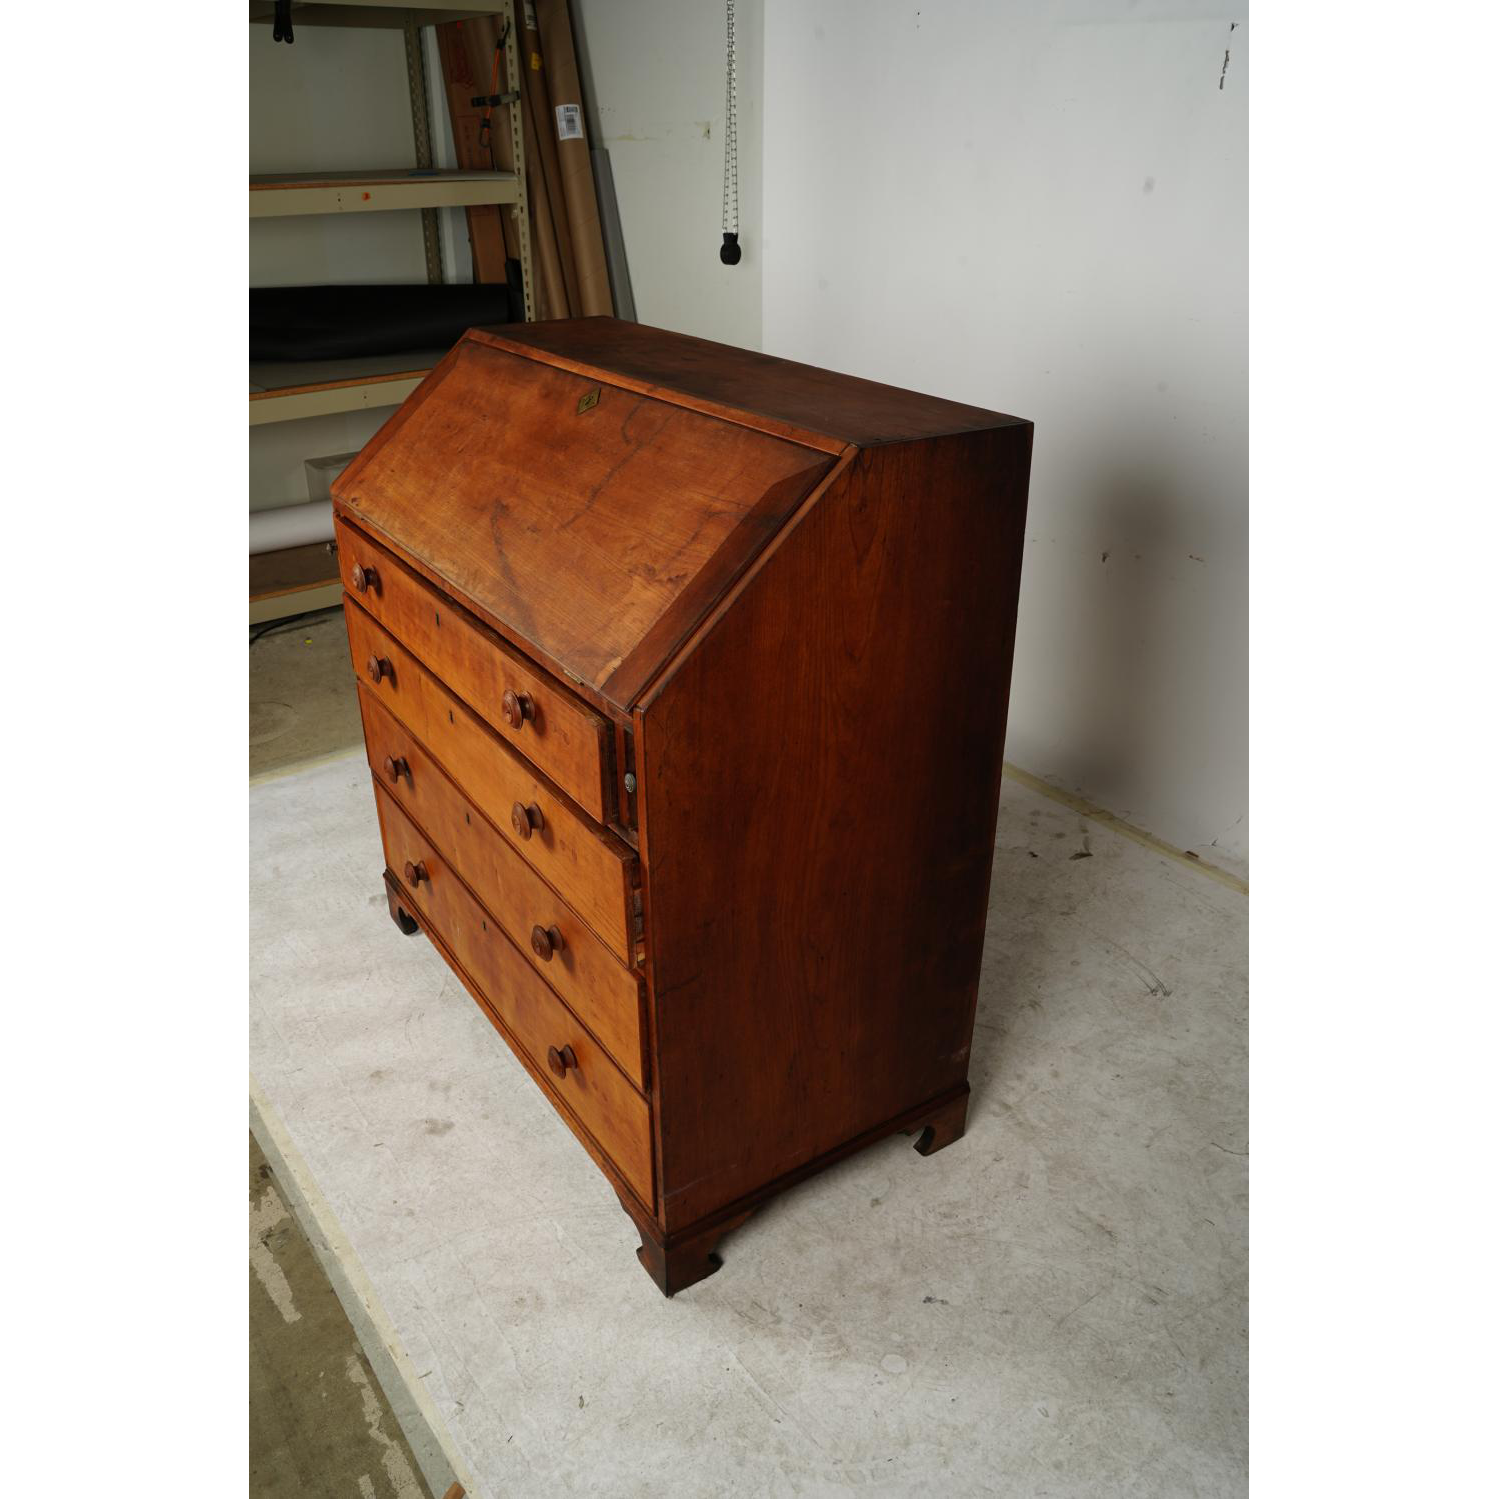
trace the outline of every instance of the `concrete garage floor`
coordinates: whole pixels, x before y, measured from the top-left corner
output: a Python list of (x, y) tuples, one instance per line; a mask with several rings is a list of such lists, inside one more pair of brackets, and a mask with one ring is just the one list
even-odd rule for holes
[(1246, 898), (1208, 873), (1012, 781), (1005, 785), (965, 1140), (926, 1161), (896, 1136), (775, 1201), (723, 1242), (724, 1270), (668, 1303), (634, 1261), (634, 1235), (612, 1192), (424, 938), (401, 938), (386, 914), (368, 773), (357, 755), (252, 786), (252, 1071), (343, 1233), (443, 1443), (455, 1449), (471, 1494), (812, 1495), (1218, 1496), (1246, 1491), (1245, 1122)]
[(253, 1499), (298, 1499), (313, 1493), (376, 1499), (431, 1499), (415, 1460), (337, 1296), (281, 1192), (273, 1170), (252, 1135), (249, 1148), (250, 1226), (250, 1451), (249, 1492)]
[(250, 645), (249, 766), (251, 779), (305, 765), (362, 743), (362, 730), (342, 609), (333, 609), (293, 623), (275, 622), (251, 628), (251, 636), (260, 636)]

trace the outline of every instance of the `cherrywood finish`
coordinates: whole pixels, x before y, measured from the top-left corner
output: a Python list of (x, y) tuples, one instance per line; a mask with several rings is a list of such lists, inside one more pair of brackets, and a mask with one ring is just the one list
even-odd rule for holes
[(921, 1127), (914, 1149), (924, 1156), (929, 1156), (945, 1148), (963, 1136), (965, 1130), (969, 1094), (966, 1090), (932, 1114), (929, 1120)]
[(669, 1297), (722, 1269), (722, 1261), (716, 1252), (720, 1240), (748, 1219), (754, 1209), (748, 1209), (720, 1222), (668, 1242), (660, 1236), (653, 1223), (641, 1214), (622, 1195), (621, 1203), (640, 1235), (641, 1243), (636, 1252), (640, 1262), (664, 1294)]
[(517, 324), (483, 332), (495, 347), (536, 355), (563, 368), (604, 372), (626, 387), (693, 401), (709, 409), (754, 416), (780, 430), (812, 431), (835, 443), (866, 447), (1010, 425), (1031, 425), (1000, 413), (684, 335), (663, 336), (660, 330), (610, 317)]
[(757, 1188), (728, 1210), (714, 1214), (683, 1231), (663, 1232), (653, 1215), (615, 1183), (621, 1204), (639, 1231), (642, 1243), (636, 1255), (664, 1293), (669, 1296), (722, 1268), (715, 1248), (724, 1236), (741, 1225), (760, 1204), (793, 1187), (851, 1155), (897, 1133), (917, 1136), (915, 1149), (926, 1156), (961, 1138), (970, 1093), (966, 1082), (959, 1089), (896, 1116)]
[(573, 1057), (556, 1091), (570, 1111), (611, 1158), (639, 1197), (648, 1202), (652, 1196), (650, 1108), (584, 1027), (534, 971), (519, 950), (382, 787), (376, 797), (388, 868), (420, 863), (426, 877), (407, 894), (412, 906), (436, 929), (502, 1021), (511, 1044), (524, 1050), (534, 1065), (547, 1067), (550, 1049), (569, 1049)]
[(544, 832), (546, 827), (544, 815), (540, 807), (534, 802), (528, 805), (518, 801), (512, 804), (511, 815), (511, 825), (517, 837), (523, 841), (528, 841), (535, 833)]
[[(668, 1296), (718, 1269), (718, 1243), (767, 1198), (902, 1130), (929, 1156), (961, 1139), (997, 811), (1031, 447), (1029, 422), (603, 318), (470, 332), (346, 471), (334, 491), (352, 654), (365, 676), (360, 692), (394, 917), (419, 923), (609, 1178), (641, 1236), (640, 1261)], [(559, 715), (569, 713), (566, 756), (547, 749)]]
[[(831, 464), (828, 454), (511, 354), (468, 335), (335, 481), (338, 507), (350, 520), (420, 561), (477, 614), (546, 663), (567, 670), (622, 710)], [(426, 661), (426, 653), (393, 622), (391, 626)]]
[(519, 749), (600, 823), (613, 816), (612, 726), (572, 694), (536, 670), (489, 629), (344, 521), (335, 521), (339, 566), (346, 583), (366, 610), (490, 726)]
[[(412, 734), (382, 706), (375, 693), (361, 684), (359, 694), (368, 757), (382, 787), (389, 792), (511, 938), (638, 1087), (645, 1085), (641, 978), (627, 969), (439, 767)], [(387, 767), (394, 762), (407, 767), (401, 778), (392, 779)], [(543, 957), (536, 935), (539, 930), (547, 948)]]
[(393, 880), (387, 882), (387, 901), (391, 918), (403, 935), (413, 935), (420, 929), (417, 921), (411, 916), (399, 897), (396, 885)]
[(401, 647), (346, 597), (345, 610), (353, 660), (364, 663), (371, 656), (391, 664), (374, 685), (379, 700), (465, 791), (466, 796), (500, 831), (513, 830), (512, 813), (516, 803), (538, 809), (543, 824), (529, 838), (512, 842), (522, 856), (623, 961), (630, 962), (633, 954), (633, 890), (636, 883), (636, 856), (626, 844), (589, 821)]
[(682, 1227), (734, 1201), (764, 1180), (965, 1079), (985, 927), (1023, 529), (1023, 508), (1005, 500), (1025, 483), (1030, 428), (1015, 426), (864, 451), (759, 565), (640, 711), (637, 750), (658, 1067), (672, 1103), (661, 1124), (663, 1226)]

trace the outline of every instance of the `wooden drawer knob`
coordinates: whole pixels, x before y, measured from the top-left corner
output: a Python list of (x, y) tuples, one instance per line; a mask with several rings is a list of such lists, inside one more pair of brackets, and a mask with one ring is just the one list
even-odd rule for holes
[(386, 756), (383, 763), (384, 772), (390, 781), (395, 785), (404, 776), (410, 785), (411, 779), (410, 765), (404, 757), (398, 757)]
[(517, 801), (512, 807), (512, 824), (517, 836), (524, 840), (529, 839), (534, 831), (543, 831), (545, 824), (543, 814), (538, 805), (534, 803), (527, 806)]
[(372, 654), (368, 659), (366, 669), (371, 680), (377, 684), (384, 678), (393, 678), (393, 669), (392, 664), (388, 658), (380, 657)]
[(550, 1047), (547, 1056), (549, 1068), (559, 1079), (564, 1078), (569, 1068), (577, 1069), (578, 1063), (573, 1049), (569, 1044), (562, 1048)]
[(558, 927), (554, 926), (548, 928), (538, 925), (533, 926), (530, 940), (534, 953), (543, 961), (551, 961), (552, 957), (566, 945)]
[(430, 882), (430, 877), (423, 861), (414, 863), (407, 861), (404, 867), (404, 876), (409, 885), (416, 889), (423, 880)]
[(356, 591), (363, 593), (367, 591), (380, 592), (379, 576), (375, 568), (356, 564), (352, 569), (351, 580)]
[(534, 720), (535, 714), (534, 703), (529, 696), (517, 693), (512, 689), (507, 689), (502, 696), (501, 711), (505, 722), (515, 730), (521, 729), (527, 720)]

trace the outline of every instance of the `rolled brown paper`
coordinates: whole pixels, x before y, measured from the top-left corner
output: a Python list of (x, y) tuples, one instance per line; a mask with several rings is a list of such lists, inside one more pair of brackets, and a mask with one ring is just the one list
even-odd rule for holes
[[(582, 94), (567, 0), (535, 0), (551, 108), (552, 130), (560, 166), (560, 195), (565, 208), (573, 254), (579, 311), (584, 316), (614, 314), (595, 188), (586, 121), (582, 114)], [(575, 104), (582, 135), (558, 141), (558, 107)]]

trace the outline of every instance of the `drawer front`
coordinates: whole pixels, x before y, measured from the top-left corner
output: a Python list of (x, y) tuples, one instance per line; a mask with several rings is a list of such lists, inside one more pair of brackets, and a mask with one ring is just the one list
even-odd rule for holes
[(641, 980), (619, 961), (443, 773), (414, 736), (375, 700), (375, 689), (362, 683), (359, 692), (369, 763), (376, 778), (444, 854), (451, 866), (504, 928), (541, 977), (553, 987), (637, 1086), (644, 1086), (641, 1010)]
[(601, 823), (613, 818), (612, 732), (609, 723), (392, 555), (341, 520), (336, 521), (339, 567), (346, 590), (498, 733), (512, 744)]
[[(533, 775), (532, 769), (409, 653), (347, 598), (345, 612), (354, 667), (384, 707), (415, 735), (476, 807), (498, 827), (529, 865), (539, 873), (623, 961), (631, 961), (636, 858), (621, 840), (587, 822), (560, 796)], [(374, 682), (369, 662), (389, 664)]]
[[(387, 862), (401, 882), (402, 899), (427, 919), (503, 1024), (508, 1038), (548, 1080), (550, 1095), (566, 1106), (561, 1115), (576, 1129), (577, 1121), (645, 1203), (653, 1202), (653, 1176), (649, 1106), (584, 1027), (544, 983), (426, 838), (422, 836), (383, 788), (376, 787), (376, 799)], [(552, 1051), (562, 1056), (567, 1047), (576, 1061), (558, 1078), (548, 1060)], [(414, 886), (406, 874), (407, 866), (421, 875)]]

